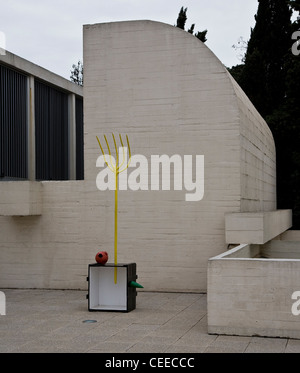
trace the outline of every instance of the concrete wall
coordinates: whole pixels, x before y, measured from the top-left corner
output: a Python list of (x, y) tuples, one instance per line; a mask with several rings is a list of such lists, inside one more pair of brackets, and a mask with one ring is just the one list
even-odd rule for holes
[(277, 205), (276, 200), (276, 152), (274, 140), (270, 129), (239, 86), (231, 76), (231, 78), (237, 101), (240, 125), (240, 168), (241, 182), (240, 186), (241, 198), (241, 212), (249, 212), (272, 211), (276, 210)]
[(0, 197), (0, 204), (1, 208), (0, 215), (3, 216), (22, 216), (41, 215), (42, 209), (42, 184), (38, 182), (32, 181), (21, 181), (17, 182), (13, 181), (1, 182), (0, 188), (1, 192)]
[[(225, 253), (210, 259), (208, 265), (208, 293), (207, 297), (208, 311), (208, 332), (212, 334), (223, 334), (249, 336), (258, 336), (300, 338), (300, 332), (299, 315), (292, 310), (300, 305), (296, 302), (299, 296), (300, 266), (300, 257), (299, 242), (275, 240), (259, 248), (262, 255), (267, 254), (268, 259), (252, 257), (257, 254), (259, 245), (241, 245)], [(293, 295), (296, 291), (297, 296)]]
[[(128, 134), (133, 154), (143, 154), (150, 163), (151, 155), (193, 155), (205, 155), (205, 191), (203, 200), (188, 203), (185, 199), (186, 191), (132, 191), (119, 191), (119, 233), (118, 262), (136, 262), (139, 281), (146, 290), (179, 291), (206, 291), (207, 262), (209, 258), (223, 252), (227, 246), (225, 239), (225, 214), (231, 212), (275, 210), (275, 146), (268, 127), (233, 81), (225, 68), (209, 49), (195, 37), (175, 27), (151, 21), (134, 21), (84, 26), (84, 55), (85, 77), (84, 93), (85, 137), (85, 180), (81, 182), (42, 182), (42, 216), (14, 217), (0, 217), (0, 287), (86, 288), (87, 264), (94, 262), (95, 253), (101, 249), (106, 250), (113, 262), (114, 224), (114, 191), (100, 192), (96, 186), (96, 178), (101, 169), (96, 167), (96, 160), (101, 153), (95, 135), (103, 139), (103, 134)], [(128, 175), (134, 170), (130, 166)]]
[[(276, 208), (275, 188), (275, 146), (270, 130), (249, 101), (232, 80), (226, 69), (207, 47), (194, 37), (178, 28), (150, 21), (138, 21), (84, 26), (85, 102), (85, 121), (86, 141), (89, 145), (86, 151), (86, 178), (92, 191), (99, 170), (95, 169), (95, 160), (100, 153), (95, 137), (114, 132), (129, 135), (133, 153), (145, 155), (149, 161), (152, 154), (205, 155), (205, 192), (203, 200), (196, 202), (185, 202), (184, 192), (149, 191), (122, 192), (119, 199), (120, 206), (119, 223), (119, 256), (122, 261), (137, 261), (139, 274), (146, 289), (198, 291), (206, 290), (206, 271), (207, 261), (211, 256), (226, 250), (224, 214), (230, 212), (272, 210)], [(93, 200), (106, 207), (99, 223), (99, 242), (107, 249), (111, 250), (113, 243), (113, 192), (95, 192)], [(268, 179), (262, 174), (268, 170)]]

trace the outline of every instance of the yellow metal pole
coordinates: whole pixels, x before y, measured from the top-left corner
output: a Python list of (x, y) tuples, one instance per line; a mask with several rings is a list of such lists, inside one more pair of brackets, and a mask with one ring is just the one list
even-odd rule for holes
[(118, 171), (116, 171), (115, 176), (116, 174), (115, 185), (116, 189), (115, 190), (115, 223), (114, 242), (114, 262), (115, 266), (114, 271), (114, 281), (116, 285), (117, 283), (117, 241), (118, 237), (117, 233), (118, 227)]

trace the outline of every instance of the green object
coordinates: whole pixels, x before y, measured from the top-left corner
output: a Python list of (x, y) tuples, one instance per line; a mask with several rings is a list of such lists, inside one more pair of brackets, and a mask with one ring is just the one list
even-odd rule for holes
[(134, 281), (130, 281), (132, 282), (129, 282), (128, 286), (130, 287), (137, 288), (145, 288), (143, 286)]

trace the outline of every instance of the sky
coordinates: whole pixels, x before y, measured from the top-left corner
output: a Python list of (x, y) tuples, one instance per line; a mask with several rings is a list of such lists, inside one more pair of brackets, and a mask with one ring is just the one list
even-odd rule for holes
[(72, 65), (83, 59), (82, 52), (82, 25), (90, 24), (131, 20), (152, 20), (175, 25), (181, 6), (188, 8), (187, 15), (186, 29), (195, 23), (195, 32), (199, 31), (208, 30), (206, 45), (210, 48), (223, 64), (229, 67), (240, 63), (240, 52), (231, 47), (237, 44), (241, 36), (245, 42), (249, 40), (251, 29), (255, 24), (254, 16), (257, 12), (258, 0), (125, 0), (4, 0), (0, 0), (0, 46), (17, 55), (64, 77), (69, 80)]

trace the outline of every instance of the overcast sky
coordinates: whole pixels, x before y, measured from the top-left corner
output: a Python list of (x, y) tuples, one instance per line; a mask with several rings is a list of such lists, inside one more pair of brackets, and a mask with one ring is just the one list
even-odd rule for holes
[(6, 49), (11, 52), (62, 76), (69, 79), (72, 64), (82, 59), (82, 25), (106, 22), (147, 19), (174, 25), (181, 7), (188, 7), (186, 27), (195, 22), (195, 31), (202, 31), (208, 28), (207, 45), (225, 65), (230, 67), (239, 63), (238, 54), (232, 47), (242, 36), (245, 41), (249, 39), (251, 27), (255, 25), (254, 16), (257, 10), (258, 0), (117, 0), (0, 0), (0, 35), (5, 36)]

